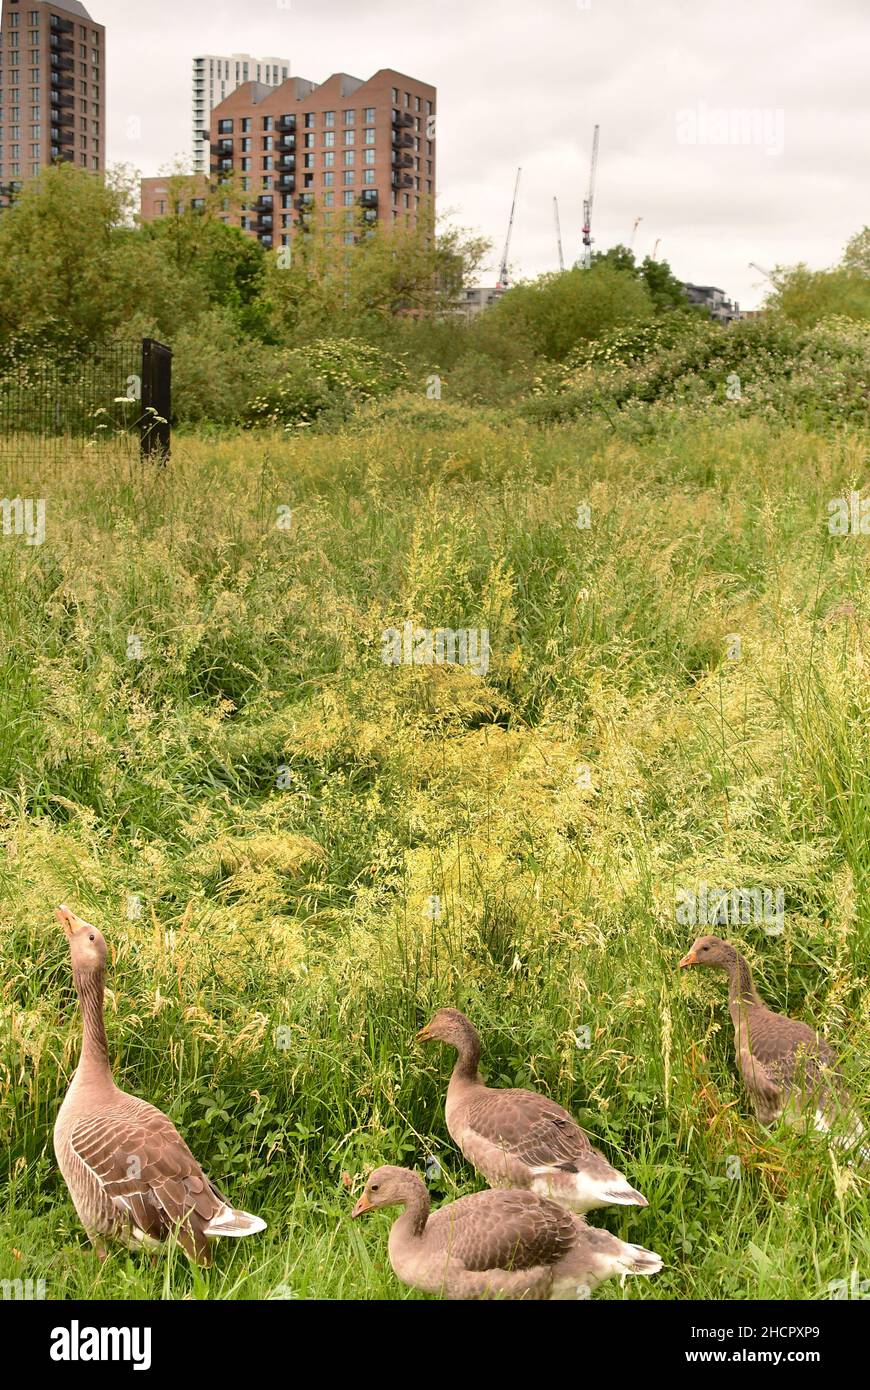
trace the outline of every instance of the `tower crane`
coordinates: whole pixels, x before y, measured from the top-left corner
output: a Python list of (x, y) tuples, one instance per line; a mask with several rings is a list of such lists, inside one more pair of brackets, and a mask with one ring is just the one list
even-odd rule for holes
[(558, 198), (554, 196), (553, 201), (555, 226), (558, 250), (559, 266), (560, 272), (564, 272), (564, 261), (558, 204)]
[(634, 221), (632, 232), (629, 245), (629, 249), (633, 250), (637, 230), (639, 223), (643, 220), (642, 216), (637, 216)]
[(581, 266), (587, 269), (591, 267), (592, 259), (592, 244), (591, 225), (598, 156), (599, 134), (599, 127), (596, 123), (594, 128), (589, 180), (587, 195), (583, 203), (583, 217)]
[(508, 259), (518, 191), (521, 173), (521, 167), (518, 166), (506, 240), (499, 273), (499, 278), (496, 288), (505, 291), (509, 286)]
[(748, 267), (756, 270), (764, 276), (769, 282), (774, 283), (772, 274), (756, 263), (750, 262)]

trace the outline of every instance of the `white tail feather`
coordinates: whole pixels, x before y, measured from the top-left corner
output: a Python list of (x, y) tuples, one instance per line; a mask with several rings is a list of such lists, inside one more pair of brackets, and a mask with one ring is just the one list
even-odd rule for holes
[(258, 1233), (267, 1228), (267, 1223), (260, 1217), (227, 1206), (202, 1229), (206, 1237), (242, 1237)]

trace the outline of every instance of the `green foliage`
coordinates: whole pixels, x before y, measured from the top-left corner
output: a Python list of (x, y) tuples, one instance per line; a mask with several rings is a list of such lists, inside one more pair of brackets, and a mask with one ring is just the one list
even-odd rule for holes
[[(449, 1056), (412, 1039), (436, 1004), (463, 1006), (479, 1025), (490, 1083), (532, 1085), (568, 1105), (651, 1205), (594, 1212), (589, 1220), (664, 1255), (660, 1276), (604, 1284), (594, 1299), (824, 1299), (830, 1282), (870, 1268), (867, 1183), (822, 1137), (759, 1127), (737, 1075), (723, 979), (676, 970), (694, 931), (675, 921), (675, 888), (705, 883), (784, 886), (787, 930), (771, 938), (754, 922), (733, 928), (769, 1004), (818, 1025), (840, 1053), (860, 1112), (870, 1109), (870, 783), (866, 538), (829, 535), (828, 501), (862, 484), (867, 430), (841, 429), (835, 439), (735, 414), (677, 417), (665, 445), (594, 419), (543, 429), (420, 398), (414, 422), (384, 396), (334, 434), (179, 436), (170, 466), (157, 475), (80, 456), (18, 469), (15, 491), (50, 498), (45, 545), (0, 538), (0, 1118), (0, 1279), (45, 1277), (47, 1298), (237, 1298), (406, 1299), (386, 1260), (389, 1214), (349, 1221), (365, 1173), (378, 1162), (441, 1160), (436, 1203), (482, 1186), (444, 1131)], [(113, 1251), (102, 1267), (90, 1251), (51, 1154), (51, 1130), (80, 1039), (67, 948), (51, 909), (64, 900), (105, 931), (111, 950), (107, 1028), (117, 1083), (168, 1111), (219, 1188), (270, 1223), (262, 1237), (218, 1243), (212, 1270), (194, 1272), (183, 1258)], [(385, 667), (381, 631), (408, 618), (429, 626), (488, 626), (493, 656), (483, 678), (460, 666)], [(425, 413), (447, 408), (452, 427), (433, 430)], [(142, 637), (143, 659), (127, 659), (129, 632)], [(591, 504), (591, 528), (574, 524), (579, 501)], [(726, 659), (733, 632), (742, 635), (741, 659)], [(444, 905), (438, 921), (425, 911), (434, 892)], [(278, 529), (278, 508), (292, 507), (292, 526)], [(576, 1047), (579, 1026), (590, 1026), (591, 1048)]]
[(819, 429), (867, 419), (867, 382), (870, 377), (870, 328), (847, 319), (829, 319), (806, 331), (773, 317), (738, 322), (726, 328), (688, 316), (664, 320), (649, 328), (614, 334), (573, 355), (560, 371), (541, 374), (535, 384), (535, 397), (523, 408), (530, 419), (547, 420), (602, 413), (611, 421), (620, 410), (650, 424), (671, 419), (675, 411), (703, 417), (711, 408), (806, 423)]
[(531, 283), (518, 285), (507, 292), (491, 310), (500, 329), (526, 343), (536, 352), (551, 360), (562, 360), (581, 342), (591, 340), (616, 327), (651, 319), (653, 311), (652, 301), (644, 285), (620, 270), (601, 262), (587, 270), (577, 268), (558, 274), (546, 275)]
[(245, 412), (246, 422), (251, 425), (297, 427), (309, 425), (326, 412), (333, 421), (348, 414), (353, 406), (388, 395), (406, 384), (409, 375), (403, 363), (371, 345), (355, 339), (323, 339), (284, 354), (281, 375), (250, 401)]

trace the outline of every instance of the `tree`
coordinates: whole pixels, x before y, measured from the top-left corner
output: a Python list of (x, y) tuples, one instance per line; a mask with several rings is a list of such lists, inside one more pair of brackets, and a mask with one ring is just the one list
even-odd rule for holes
[(614, 266), (604, 256), (587, 269), (575, 268), (566, 272), (546, 275), (531, 283), (519, 285), (508, 291), (491, 311), (503, 329), (528, 343), (537, 352), (553, 360), (562, 360), (579, 343), (593, 339), (618, 326), (647, 321), (653, 317), (653, 303), (645, 284), (636, 276)]

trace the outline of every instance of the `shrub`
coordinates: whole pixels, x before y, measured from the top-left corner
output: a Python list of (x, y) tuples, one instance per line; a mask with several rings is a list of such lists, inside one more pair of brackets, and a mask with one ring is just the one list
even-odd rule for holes
[(286, 429), (308, 426), (326, 413), (332, 419), (345, 419), (356, 405), (384, 397), (407, 383), (408, 372), (402, 361), (373, 346), (356, 339), (321, 339), (303, 348), (294, 349), (284, 356), (282, 373), (272, 385), (249, 401), (245, 414), (245, 423), (249, 425), (282, 426)]

